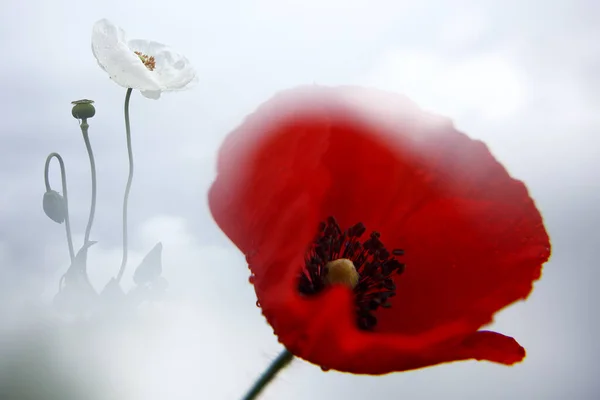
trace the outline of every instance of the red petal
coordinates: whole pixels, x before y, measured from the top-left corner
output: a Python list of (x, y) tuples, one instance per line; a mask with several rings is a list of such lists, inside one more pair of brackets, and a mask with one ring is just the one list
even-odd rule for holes
[(405, 273), (396, 279), (397, 295), (392, 301), (392, 308), (381, 310), (379, 328), (384, 331), (398, 331), (409, 334), (417, 334), (447, 323), (461, 321), (467, 329), (475, 329), (491, 321), (496, 311), (518, 300), (526, 298), (532, 290), (532, 283), (540, 277), (542, 264), (548, 257), (548, 240), (538, 214), (532, 215), (533, 205), (523, 208), (524, 195), (513, 202), (484, 201), (469, 199), (442, 199), (428, 203), (410, 217), (403, 226), (403, 230), (395, 235), (391, 226), (383, 229), (383, 237), (404, 243), (407, 267)]
[[(541, 265), (549, 256), (549, 242), (540, 216), (522, 183), (512, 179), (483, 145), (458, 132), (444, 119), (424, 113), (403, 97), (366, 89), (305, 87), (286, 92), (266, 103), (226, 140), (220, 152), (217, 178), (209, 194), (210, 207), (217, 223), (246, 255), (253, 274), (257, 296), (265, 316), (283, 344), (295, 354), (317, 364), (344, 371), (359, 373), (383, 373), (473, 357), (512, 364), (520, 352), (502, 336), (476, 333), (501, 308), (530, 294), (532, 282), (539, 278)], [(356, 328), (351, 290), (338, 287), (307, 299), (297, 293), (297, 277), (307, 248), (320, 222), (330, 215), (334, 215), (343, 228), (362, 221), (368, 229), (380, 231), (387, 248), (405, 248), (407, 271), (396, 280), (398, 289), (391, 308), (378, 311), (377, 333), (366, 333)]]

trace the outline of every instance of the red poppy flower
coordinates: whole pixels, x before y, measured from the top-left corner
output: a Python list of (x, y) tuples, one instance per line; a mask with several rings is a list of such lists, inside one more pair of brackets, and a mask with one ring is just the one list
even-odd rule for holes
[(483, 144), (458, 132), (447, 119), (426, 113), (405, 98), (391, 93), (353, 87), (332, 88), (309, 86), (285, 91), (263, 105), (226, 139), (220, 151), (216, 179), (209, 193), (210, 208), (217, 224), (246, 256), (256, 294), (264, 315), (282, 344), (294, 355), (328, 369), (364, 374), (381, 374), (467, 359), (487, 360), (509, 365), (522, 360), (526, 352), (513, 338), (494, 332), (480, 330), (501, 309), (528, 296), (550, 254), (550, 243), (540, 215), (522, 182), (512, 179)]

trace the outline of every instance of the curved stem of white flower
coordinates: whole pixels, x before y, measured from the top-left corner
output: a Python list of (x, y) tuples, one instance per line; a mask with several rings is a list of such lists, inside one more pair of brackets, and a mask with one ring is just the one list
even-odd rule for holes
[(128, 200), (132, 182), (134, 169), (133, 157), (131, 141), (130, 123), (129, 114), (129, 105), (132, 89), (128, 87), (126, 94), (124, 108), (128, 156), (129, 164), (129, 173), (124, 196), (123, 207), (123, 252), (121, 265), (116, 279), (118, 284), (121, 279), (125, 271), (128, 255), (128, 239), (127, 214)]
[(84, 239), (84, 246), (89, 242), (89, 238), (94, 219), (96, 204), (96, 181), (96, 172), (95, 161), (92, 149), (89, 138), (88, 131), (89, 126), (87, 122), (87, 119), (83, 119), (80, 126), (88, 154), (90, 162), (91, 174), (92, 186), (91, 203), (89, 216)]
[(71, 263), (73, 262), (75, 256), (74, 253), (72, 238), (70, 223), (68, 204), (68, 198), (66, 176), (66, 171), (65, 167), (64, 162), (59, 153), (53, 152), (47, 156), (45, 164), (44, 176), (45, 182), (46, 191), (50, 191), (51, 187), (49, 181), (49, 166), (52, 158), (56, 158), (58, 160), (61, 172), (62, 194), (64, 199), (65, 213), (65, 226), (68, 246)]
[(284, 349), (258, 379), (242, 399), (243, 400), (255, 400), (270, 382), (275, 378), (278, 373), (291, 363), (294, 357), (287, 349)]

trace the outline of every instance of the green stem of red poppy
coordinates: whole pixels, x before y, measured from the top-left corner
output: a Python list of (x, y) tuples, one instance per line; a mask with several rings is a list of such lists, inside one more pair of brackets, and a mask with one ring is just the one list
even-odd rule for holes
[(257, 399), (260, 394), (263, 390), (276, 376), (283, 369), (292, 361), (294, 356), (285, 348), (256, 381), (254, 384), (242, 399), (243, 400), (252, 400)]

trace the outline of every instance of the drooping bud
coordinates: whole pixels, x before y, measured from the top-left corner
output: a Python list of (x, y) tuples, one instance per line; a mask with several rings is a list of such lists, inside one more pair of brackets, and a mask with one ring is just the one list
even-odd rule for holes
[(66, 204), (63, 196), (59, 193), (53, 190), (49, 190), (44, 194), (43, 201), (43, 209), (45, 213), (49, 218), (58, 223), (61, 224), (64, 222), (66, 215)]

